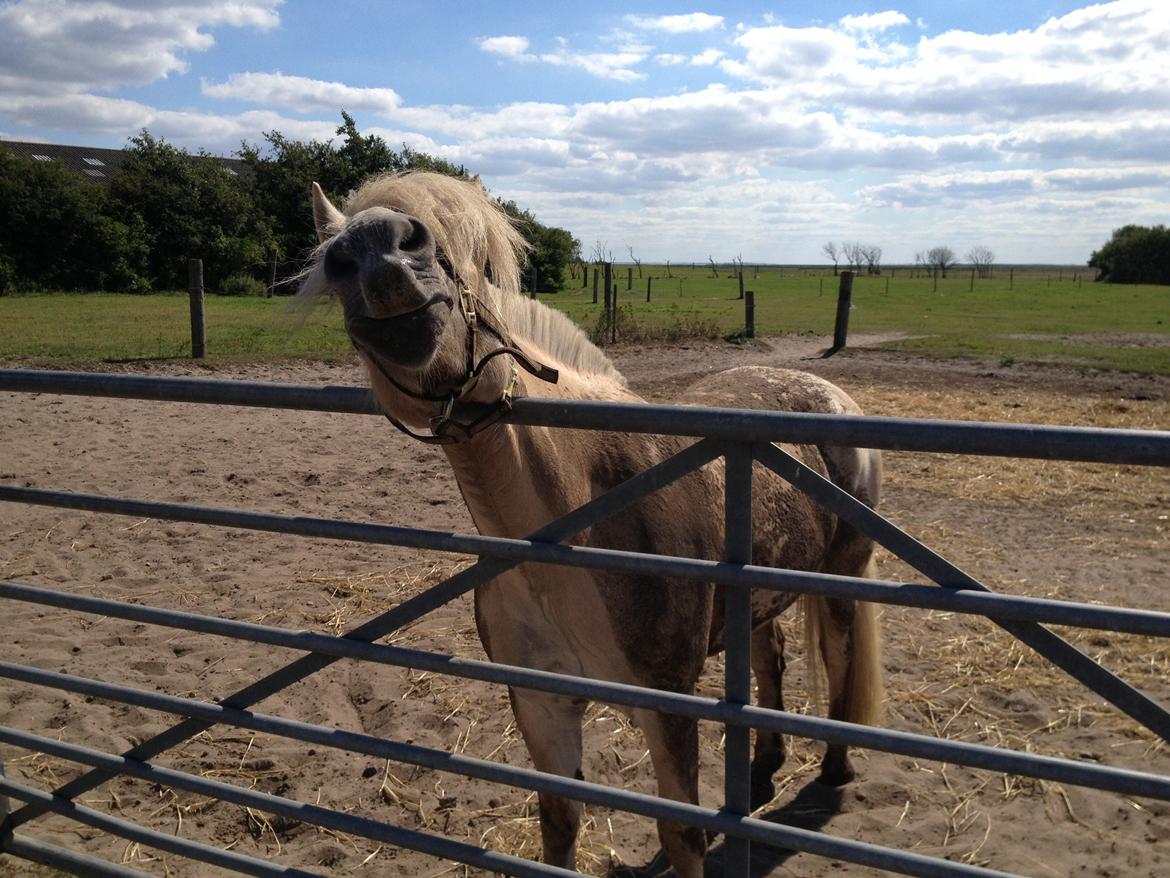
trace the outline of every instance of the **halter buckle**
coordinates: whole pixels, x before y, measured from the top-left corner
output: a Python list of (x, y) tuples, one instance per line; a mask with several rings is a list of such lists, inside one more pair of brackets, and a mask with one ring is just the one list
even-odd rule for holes
[(499, 404), (507, 410), (511, 409), (514, 391), (518, 380), (518, 370), (516, 366), (511, 366), (510, 375), (507, 383), (503, 391)]
[(474, 293), (469, 289), (463, 289), (460, 294), (461, 307), (466, 320), (470, 329), (474, 329), (478, 321), (478, 317), (476, 307)]

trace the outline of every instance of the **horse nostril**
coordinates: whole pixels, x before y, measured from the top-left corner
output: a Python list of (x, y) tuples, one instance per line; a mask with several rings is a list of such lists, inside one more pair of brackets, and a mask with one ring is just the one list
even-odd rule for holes
[(355, 274), (357, 270), (357, 262), (347, 248), (337, 242), (326, 250), (323, 263), (326, 279), (331, 282), (343, 280)]
[(426, 226), (414, 218), (409, 218), (409, 225), (399, 245), (399, 249), (405, 253), (417, 252), (427, 248), (430, 241), (430, 233)]

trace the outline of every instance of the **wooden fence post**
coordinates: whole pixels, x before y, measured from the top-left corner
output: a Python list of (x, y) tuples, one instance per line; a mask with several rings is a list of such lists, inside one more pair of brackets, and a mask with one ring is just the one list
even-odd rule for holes
[(1009, 268), (1009, 290), (1014, 290), (1014, 267)]
[(852, 271), (841, 271), (839, 278), (839, 292), (834, 333), (833, 350), (843, 349), (846, 345), (854, 275)]
[(745, 293), (744, 299), (745, 303), (745, 338), (755, 338), (755, 314), (754, 291), (747, 290)]
[(188, 268), (188, 281), (190, 312), (192, 347), (192, 358), (201, 358), (205, 357), (206, 343), (204, 307), (203, 266), (201, 259), (189, 259)]
[(627, 290), (632, 290), (633, 273), (634, 269), (631, 267), (627, 267)]
[(598, 304), (598, 290), (600, 273), (595, 265), (593, 275), (592, 304)]
[(651, 302), (651, 291), (652, 277), (647, 277), (646, 292), (646, 302), (649, 303)]
[(973, 291), (976, 273), (974, 265), (971, 270), (969, 285), (969, 292)]
[(582, 289), (587, 288), (588, 286), (588, 265), (582, 262)]
[(739, 299), (744, 299), (744, 278), (742, 268), (738, 272), (738, 281)]

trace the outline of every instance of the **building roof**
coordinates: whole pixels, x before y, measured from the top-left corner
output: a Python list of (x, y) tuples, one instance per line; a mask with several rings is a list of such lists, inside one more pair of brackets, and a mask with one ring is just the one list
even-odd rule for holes
[[(42, 161), (60, 161), (68, 168), (95, 182), (106, 182), (118, 173), (125, 158), (125, 150), (92, 147), (0, 140), (0, 145), (18, 154)], [(244, 175), (249, 173), (242, 160), (220, 157), (212, 157), (233, 174)]]

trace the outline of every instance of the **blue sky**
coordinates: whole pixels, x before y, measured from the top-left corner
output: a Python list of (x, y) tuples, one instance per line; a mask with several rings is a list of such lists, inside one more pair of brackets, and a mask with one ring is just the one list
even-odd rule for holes
[(887, 262), (903, 262), (934, 245), (991, 247), (1001, 262), (1082, 262), (1119, 224), (1166, 222), (1170, 211), (1170, 4), (1151, 0), (1105, 3), (963, 2), (662, 4), (430, 3), (409, 9), (379, 2), (247, 0), (188, 2), (13, 0), (0, 3), (0, 138), (119, 147), (142, 127), (181, 146), (226, 154), (274, 129), (292, 137), (329, 139), (346, 109), (365, 131), (446, 157), (481, 173), (489, 189), (574, 232), (589, 253), (598, 243), (620, 258), (695, 260), (818, 262), (825, 241), (854, 241), (882, 247)]

